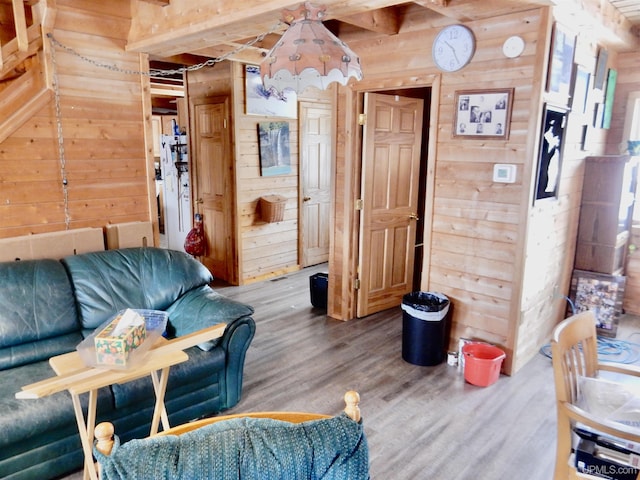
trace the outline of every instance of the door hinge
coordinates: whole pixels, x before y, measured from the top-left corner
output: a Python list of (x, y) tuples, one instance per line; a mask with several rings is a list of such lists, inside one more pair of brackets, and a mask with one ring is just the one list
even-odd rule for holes
[(365, 114), (359, 114), (358, 119), (358, 125), (362, 126), (366, 125), (367, 115)]
[(357, 277), (354, 281), (353, 287), (355, 290), (359, 290), (360, 288), (360, 279), (358, 278)]
[(361, 199), (356, 199), (355, 202), (355, 210), (358, 211), (363, 210), (364, 205), (363, 204), (363, 200)]

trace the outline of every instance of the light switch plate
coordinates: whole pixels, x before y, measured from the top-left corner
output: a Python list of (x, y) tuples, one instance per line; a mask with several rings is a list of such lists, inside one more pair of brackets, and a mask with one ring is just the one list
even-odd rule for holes
[(495, 164), (493, 172), (493, 181), (501, 183), (514, 183), (516, 175), (516, 165), (512, 164)]

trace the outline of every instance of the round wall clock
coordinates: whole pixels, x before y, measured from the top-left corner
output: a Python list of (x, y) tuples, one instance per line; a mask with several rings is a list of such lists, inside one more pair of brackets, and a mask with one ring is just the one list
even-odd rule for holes
[(451, 25), (441, 30), (436, 37), (433, 44), (432, 53), (433, 60), (438, 68), (447, 72), (453, 72), (459, 70), (469, 63), (475, 52), (475, 37), (472, 31), (468, 28), (462, 25)]

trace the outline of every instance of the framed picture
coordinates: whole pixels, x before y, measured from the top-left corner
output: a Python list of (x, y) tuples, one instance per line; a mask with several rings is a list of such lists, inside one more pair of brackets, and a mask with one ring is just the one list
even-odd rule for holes
[(604, 47), (600, 47), (598, 51), (596, 66), (594, 77), (594, 88), (601, 90), (603, 89), (607, 70), (608, 52)]
[(581, 138), (580, 147), (582, 151), (588, 152), (592, 150), (592, 142), (590, 141), (593, 136), (593, 128), (591, 125), (583, 124), (581, 127)]
[(593, 128), (599, 129), (602, 128), (604, 116), (604, 104), (599, 102), (594, 105), (593, 123), (592, 124)]
[(260, 75), (260, 70), (258, 66), (252, 65), (245, 65), (245, 84), (246, 114), (251, 115), (255, 115), (290, 118), (297, 118), (297, 94), (289, 89), (282, 93), (278, 93), (275, 89), (268, 90), (264, 88)]
[(589, 88), (591, 77), (590, 72), (576, 63), (571, 92), (571, 108), (573, 112), (582, 115), (586, 114), (587, 110)]
[(549, 105), (545, 105), (540, 140), (539, 155), (537, 169), (535, 200), (557, 197), (562, 163), (562, 153), (567, 116), (567, 109)]
[(504, 89), (478, 90), (459, 91), (455, 92), (455, 109), (453, 130), (452, 136), (461, 138), (477, 137), (499, 139), (508, 139), (509, 135), (510, 123), (514, 89), (509, 87)]
[(602, 128), (609, 129), (611, 125), (612, 116), (614, 99), (615, 92), (617, 80), (617, 71), (613, 69), (609, 69), (608, 74), (606, 86), (604, 108), (602, 124)]
[(596, 326), (598, 335), (612, 337), (616, 336), (619, 319), (622, 313), (625, 285), (625, 277), (579, 270), (574, 270), (571, 281), (570, 296), (576, 313), (588, 310), (593, 311), (597, 322)]
[(260, 122), (258, 125), (259, 151), (261, 174), (263, 176), (285, 175), (291, 173), (289, 126), (289, 122)]
[(557, 95), (563, 105), (566, 105), (569, 98), (573, 69), (576, 39), (576, 35), (570, 32), (564, 27), (556, 23), (554, 27), (547, 82), (547, 91)]

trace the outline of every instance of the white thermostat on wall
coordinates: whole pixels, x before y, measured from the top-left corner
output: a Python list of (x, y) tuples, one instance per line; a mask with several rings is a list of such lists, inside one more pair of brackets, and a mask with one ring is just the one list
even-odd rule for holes
[(495, 164), (493, 172), (493, 181), (500, 183), (514, 183), (516, 175), (516, 165), (512, 164)]

